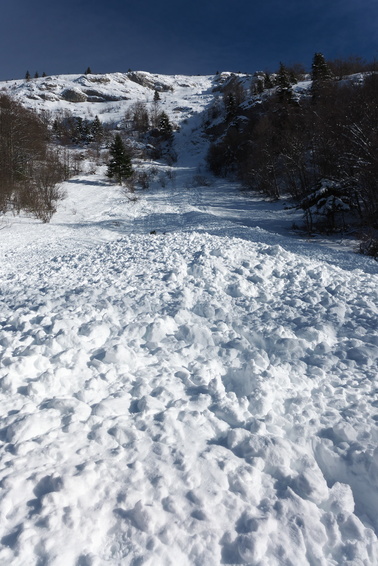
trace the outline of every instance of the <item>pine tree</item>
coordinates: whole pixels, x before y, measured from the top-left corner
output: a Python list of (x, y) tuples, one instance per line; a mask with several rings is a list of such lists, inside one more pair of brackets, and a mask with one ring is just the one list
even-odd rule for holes
[(116, 134), (110, 148), (111, 159), (108, 165), (107, 176), (110, 178), (115, 180), (118, 184), (122, 184), (123, 181), (131, 177), (133, 173), (131, 159), (127, 151), (120, 135), (121, 134)]
[(290, 80), (289, 73), (287, 69), (283, 63), (280, 63), (279, 70), (277, 76), (277, 88), (278, 98), (280, 102), (290, 102), (292, 99), (292, 88)]
[(72, 139), (73, 143), (77, 143), (78, 144), (83, 141), (84, 124), (84, 120), (80, 117), (78, 117), (74, 118), (72, 133)]
[(231, 92), (226, 95), (225, 99), (226, 119), (228, 120), (232, 120), (236, 115), (237, 106), (235, 96), (233, 92)]
[(267, 73), (265, 71), (264, 76), (264, 88), (267, 89), (273, 88), (274, 85), (271, 76)]
[(329, 67), (326, 62), (323, 53), (315, 53), (312, 64), (312, 70), (311, 77), (312, 81), (323, 81), (332, 79), (332, 73)]
[(314, 104), (325, 92), (333, 77), (330, 69), (326, 62), (323, 53), (315, 53), (312, 64), (312, 70), (311, 74), (312, 84), (311, 88), (312, 100)]
[(87, 67), (86, 72), (85, 70), (85, 75), (92, 74), (92, 71), (90, 67)]
[(102, 140), (104, 134), (104, 130), (102, 124), (97, 115), (96, 115), (91, 125), (91, 134), (93, 138), (94, 141), (99, 142)]
[(31, 76), (28, 70), (27, 70), (25, 75), (25, 79), (28, 81), (30, 80)]
[(154, 99), (153, 99), (155, 103), (159, 102), (161, 100), (159, 92), (156, 90), (155, 89), (154, 95)]
[(161, 112), (159, 116), (159, 120), (158, 129), (160, 134), (163, 139), (165, 139), (169, 140), (172, 136), (173, 132), (173, 128), (168, 116), (165, 112)]
[(298, 80), (296, 74), (294, 70), (290, 70), (289, 73), (289, 79), (291, 84), (297, 84), (298, 82)]
[(39, 78), (39, 74), (38, 71), (36, 71), (34, 77), (35, 79)]
[(264, 82), (263, 78), (259, 77), (257, 79), (252, 82), (250, 87), (250, 91), (252, 95), (258, 95), (263, 93), (264, 91)]

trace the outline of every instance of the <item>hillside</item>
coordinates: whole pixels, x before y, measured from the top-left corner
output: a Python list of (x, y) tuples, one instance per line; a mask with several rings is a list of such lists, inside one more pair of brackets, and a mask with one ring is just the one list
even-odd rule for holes
[(155, 89), (162, 95), (165, 110), (172, 116), (176, 116), (179, 122), (191, 116), (194, 111), (200, 111), (213, 97), (211, 93), (215, 77), (196, 77), (155, 75), (145, 72), (131, 72), (129, 73), (115, 73), (104, 75), (74, 75), (42, 77), (28, 81), (23, 80), (6, 82), (1, 84), (1, 88), (25, 105), (38, 111), (58, 112), (67, 110), (84, 118), (98, 115), (105, 123), (121, 119), (129, 105), (139, 101), (148, 103), (153, 101)]
[[(301, 239), (290, 229), (299, 212), (242, 191), (237, 183), (212, 177), (204, 163), (209, 144), (202, 127), (222, 77), (172, 77), (135, 73), (132, 80), (123, 74), (57, 77), (4, 83), (0, 85), (29, 107), (55, 114), (65, 110), (117, 126), (129, 106), (141, 99), (152, 105), (154, 90), (160, 90), (161, 106), (177, 126), (173, 143), (177, 162), (135, 159), (135, 167), (152, 172), (148, 189), (136, 188), (136, 201), (106, 178), (106, 166), (85, 154), (81, 173), (62, 184), (66, 194), (48, 225), (23, 214), (3, 216), (0, 228), (1, 344), (0, 389), (1, 423), (0, 487), (0, 563), (18, 566), (97, 566), (108, 565), (199, 566), (241, 565), (266, 566), (371, 566), (378, 563), (378, 416), (377, 261), (355, 254), (355, 241), (330, 238)], [(83, 100), (72, 103), (72, 93)]]

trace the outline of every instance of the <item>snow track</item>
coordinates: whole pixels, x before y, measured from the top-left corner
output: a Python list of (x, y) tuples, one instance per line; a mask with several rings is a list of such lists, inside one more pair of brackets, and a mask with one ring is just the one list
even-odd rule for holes
[(359, 271), (352, 273), (299, 257), (279, 247), (199, 234), (175, 234), (126, 237), (79, 252), (40, 260), (25, 273), (9, 270), (2, 283), (2, 321), (0, 340), (3, 351), (0, 385), (2, 406), (1, 523), (4, 529), (0, 559), (3, 564), (173, 564), (204, 565), (235, 564), (284, 565), (376, 564), (378, 560), (375, 530), (378, 486), (377, 373), (378, 342), (376, 333), (377, 299), (376, 277)]

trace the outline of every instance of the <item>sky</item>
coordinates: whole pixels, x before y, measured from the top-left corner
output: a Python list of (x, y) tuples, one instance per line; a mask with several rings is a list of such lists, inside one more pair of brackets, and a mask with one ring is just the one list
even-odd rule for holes
[(320, 51), (329, 59), (352, 56), (359, 56), (369, 61), (378, 58), (378, 0), (193, 0), (189, 2), (181, 0), (140, 0), (132, 2), (128, 0), (66, 0), (59, 2), (48, 0), (2, 0), (0, 24), (0, 80), (23, 78), (27, 70), (31, 73), (62, 74), (83, 73), (89, 66), (94, 73), (125, 72), (130, 69), (166, 74), (213, 74), (218, 71), (253, 72), (260, 70), (275, 72), (281, 61), (287, 65), (299, 63), (310, 69), (313, 54)]

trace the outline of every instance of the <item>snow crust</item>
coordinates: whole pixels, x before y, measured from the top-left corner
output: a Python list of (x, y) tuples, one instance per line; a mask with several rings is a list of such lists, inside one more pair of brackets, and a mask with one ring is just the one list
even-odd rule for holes
[[(26, 217), (3, 219), (0, 233), (1, 350), (0, 383), (1, 422), (0, 435), (0, 564), (66, 566), (138, 565), (365, 566), (378, 565), (378, 512), (377, 263), (354, 254), (345, 244), (299, 240), (288, 232), (293, 218), (278, 205), (242, 194), (235, 185), (208, 178), (209, 184), (197, 182), (206, 146), (199, 127), (211, 97), (212, 78), (167, 77), (163, 80), (173, 88), (162, 103), (172, 115), (174, 107), (187, 108), (176, 112), (182, 127), (175, 140), (179, 160), (173, 168), (155, 162), (161, 175), (171, 172), (164, 187), (158, 182), (131, 204), (118, 188), (107, 183), (102, 167), (93, 175), (82, 175), (66, 183), (67, 197), (48, 226)], [(62, 89), (69, 88), (71, 79), (61, 77)], [(82, 107), (89, 113), (93, 103), (85, 102)], [(118, 82), (118, 75), (109, 75), (109, 81)]]

